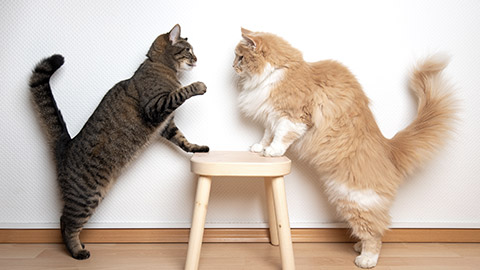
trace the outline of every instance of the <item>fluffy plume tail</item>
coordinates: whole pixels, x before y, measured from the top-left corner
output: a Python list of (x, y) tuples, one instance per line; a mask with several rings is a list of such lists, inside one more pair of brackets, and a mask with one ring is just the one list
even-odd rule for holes
[(448, 63), (447, 58), (436, 55), (419, 62), (411, 77), (410, 87), (418, 97), (419, 103), (417, 118), (407, 127), (403, 130), (397, 133), (390, 141), (392, 158), (400, 172), (404, 174), (409, 174), (416, 168), (429, 159), (436, 149), (442, 146), (447, 138), (452, 128), (453, 123), (455, 119), (455, 111), (454, 100), (451, 95), (453, 90), (451, 85), (442, 77), (441, 73)]
[(54, 55), (42, 60), (35, 68), (29, 82), (31, 92), (33, 96), (33, 101), (45, 127), (49, 141), (54, 151), (56, 159), (59, 160), (59, 156), (63, 150), (66, 143), (71, 139), (60, 111), (58, 108), (52, 93), (50, 85), (50, 79), (54, 72), (62, 66), (64, 62), (63, 56), (59, 55)]

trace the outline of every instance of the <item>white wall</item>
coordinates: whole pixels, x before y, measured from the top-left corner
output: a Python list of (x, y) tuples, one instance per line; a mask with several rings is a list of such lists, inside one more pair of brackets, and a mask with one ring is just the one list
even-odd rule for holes
[[(235, 75), (231, 67), (234, 47), (240, 39), (240, 27), (275, 33), (285, 38), (302, 51), (306, 60), (311, 61), (334, 58), (349, 66), (359, 79), (372, 102), (371, 107), (385, 136), (390, 137), (409, 123), (415, 116), (416, 104), (406, 88), (408, 72), (416, 58), (439, 51), (452, 55), (452, 62), (445, 72), (459, 88), (456, 94), (461, 103), (460, 121), (454, 139), (426, 167), (415, 174), (401, 187), (391, 213), (394, 227), (480, 227), (480, 144), (478, 137), (480, 130), (480, 2), (476, 0), (464, 1), (299, 1), (190, 1), (184, 0), (152, 1), (22, 1), (0, 1), (0, 56), (1, 113), (0, 152), (0, 228), (57, 228), (61, 207), (60, 197), (55, 180), (55, 171), (48, 148), (29, 99), (28, 81), (31, 69), (41, 59), (54, 53), (62, 53), (67, 61), (52, 79), (54, 93), (72, 135), (79, 131), (106, 91), (117, 82), (130, 77), (142, 61), (151, 43), (157, 35), (168, 31), (178, 22), (182, 27), (182, 36), (188, 36), (199, 59), (198, 68), (182, 78), (185, 83), (201, 80), (207, 84), (208, 92), (204, 96), (192, 98), (176, 112), (177, 124), (191, 141), (209, 145), (212, 150), (245, 150), (262, 136), (261, 127), (243, 118), (236, 107), (237, 92), (234, 82)], [(155, 142), (125, 171), (92, 218), (89, 227), (152, 227), (173, 228), (190, 226), (196, 178), (189, 171), (189, 156), (163, 140)], [(263, 182), (256, 178), (237, 181), (234, 177), (214, 181), (207, 219), (207, 227), (266, 227)], [(286, 179), (288, 202), (292, 228), (341, 226), (327, 202), (313, 170), (294, 159), (293, 171)]]

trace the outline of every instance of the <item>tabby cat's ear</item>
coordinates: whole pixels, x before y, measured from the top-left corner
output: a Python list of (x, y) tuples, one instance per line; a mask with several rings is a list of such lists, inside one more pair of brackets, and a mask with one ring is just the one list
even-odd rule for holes
[(181, 29), (179, 24), (176, 24), (169, 33), (169, 39), (172, 43), (172, 45), (175, 45), (178, 41), (180, 37), (180, 35)]
[(256, 47), (256, 42), (254, 40), (252, 36), (253, 32), (249, 30), (242, 28), (241, 27), (242, 36), (249, 46), (251, 46), (254, 50)]

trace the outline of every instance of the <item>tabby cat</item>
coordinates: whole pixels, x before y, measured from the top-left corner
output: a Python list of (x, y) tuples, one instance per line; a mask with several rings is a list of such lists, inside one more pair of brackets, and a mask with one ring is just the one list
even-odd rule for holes
[(206, 90), (205, 83), (198, 82), (182, 87), (177, 77), (178, 72), (190, 69), (195, 66), (197, 59), (187, 39), (180, 37), (180, 25), (175, 25), (171, 31), (156, 38), (148, 52), (146, 59), (131, 78), (120, 82), (109, 90), (77, 136), (71, 138), (53, 97), (49, 82), (52, 75), (65, 62), (61, 55), (54, 55), (41, 61), (34, 69), (30, 84), (33, 100), (45, 126), (55, 157), (58, 181), (61, 189), (64, 205), (60, 221), (63, 240), (72, 257), (80, 260), (89, 258), (90, 254), (80, 241), (79, 236), (83, 227), (92, 215), (94, 211), (119, 173), (149, 141), (159, 135), (169, 140), (187, 152), (209, 152), (209, 147), (189, 143), (175, 125), (173, 112), (190, 97), (204, 94)]
[(455, 113), (451, 87), (440, 75), (448, 63), (437, 55), (419, 62), (413, 74), (409, 85), (419, 99), (418, 116), (410, 125), (390, 139), (385, 138), (379, 129), (369, 108), (369, 101), (355, 77), (344, 65), (332, 60), (309, 63), (304, 61), (301, 52), (276, 35), (242, 29), (242, 39), (236, 47), (233, 66), (239, 77), (239, 105), (244, 114), (263, 123), (265, 132), (261, 141), (251, 147), (251, 151), (262, 153), (266, 156), (282, 156), (291, 145), (301, 159), (308, 161), (318, 172), (322, 179), (330, 202), (335, 206), (340, 217), (347, 221), (354, 235), (360, 240), (354, 247), (360, 254), (355, 260), (356, 265), (363, 268), (370, 268), (376, 266), (381, 247), (381, 239), (390, 222), (389, 210), (399, 185), (406, 176), (423, 163), (443, 144), (451, 128)]

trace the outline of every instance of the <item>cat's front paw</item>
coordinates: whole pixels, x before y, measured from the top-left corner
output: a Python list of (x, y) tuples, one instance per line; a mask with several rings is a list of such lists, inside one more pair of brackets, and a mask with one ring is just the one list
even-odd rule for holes
[(198, 152), (209, 152), (209, 147), (204, 145), (200, 146), (202, 145), (194, 145), (194, 147), (192, 147), (191, 152), (195, 153)]
[(251, 152), (260, 153), (264, 150), (264, 148), (262, 144), (258, 143), (257, 143), (253, 145), (252, 145), (250, 149)]
[(193, 91), (195, 95), (201, 95), (205, 94), (207, 89), (206, 85), (202, 82), (196, 82), (192, 84), (193, 88), (194, 88)]
[(275, 145), (271, 145), (267, 147), (266, 147), (263, 152), (263, 155), (266, 156), (274, 157), (283, 156), (286, 151), (287, 150), (282, 147), (274, 146)]

